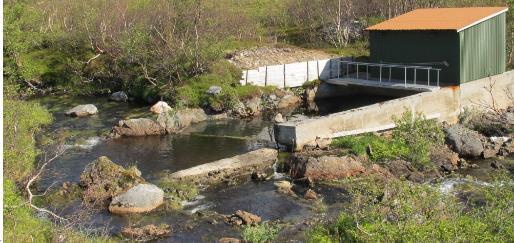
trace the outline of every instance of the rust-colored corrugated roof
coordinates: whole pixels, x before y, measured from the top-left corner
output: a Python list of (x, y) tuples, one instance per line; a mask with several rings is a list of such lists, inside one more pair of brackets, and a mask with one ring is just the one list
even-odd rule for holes
[(415, 10), (375, 25), (367, 28), (366, 30), (449, 30), (460, 31), (474, 25), (507, 11), (509, 9), (505, 7), (471, 7), (469, 8), (441, 8), (419, 9)]

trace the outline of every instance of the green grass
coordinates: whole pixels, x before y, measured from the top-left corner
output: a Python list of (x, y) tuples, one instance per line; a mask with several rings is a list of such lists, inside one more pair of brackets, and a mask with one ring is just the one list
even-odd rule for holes
[(443, 144), (444, 140), (444, 133), (439, 123), (434, 120), (428, 120), (421, 114), (414, 114), (410, 111), (406, 111), (399, 117), (393, 117), (396, 126), (393, 130), (393, 134), (392, 138), (387, 138), (368, 133), (368, 134), (335, 138), (330, 146), (338, 148), (348, 148), (353, 154), (361, 156), (368, 155), (371, 160), (378, 162), (385, 162), (400, 158), (406, 160), (411, 163), (419, 169), (425, 169), (433, 166), (430, 161), (430, 147)]
[(270, 242), (274, 240), (277, 236), (280, 229), (280, 227), (275, 225), (271, 225), (268, 223), (261, 223), (263, 224), (252, 226), (243, 226), (242, 233), (243, 240), (248, 241), (246, 242), (259, 243)]
[(497, 177), (489, 186), (475, 186), (475, 192), (481, 195), (479, 200), (473, 200), (463, 204), (455, 194), (444, 194), (436, 187), (425, 184), (415, 184), (407, 181), (393, 180), (386, 181), (376, 178), (350, 181), (347, 185), (352, 197), (352, 203), (343, 210), (337, 220), (333, 223), (325, 225), (317, 225), (308, 234), (309, 242), (510, 242), (514, 236), (514, 206), (511, 202), (514, 198), (514, 185), (511, 178), (504, 174)]

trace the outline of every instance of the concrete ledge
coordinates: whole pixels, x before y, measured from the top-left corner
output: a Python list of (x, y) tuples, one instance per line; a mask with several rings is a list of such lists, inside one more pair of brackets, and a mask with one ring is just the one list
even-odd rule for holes
[(278, 154), (277, 150), (268, 148), (262, 148), (248, 153), (200, 165), (187, 169), (178, 171), (171, 174), (170, 178), (174, 179), (189, 180), (203, 182), (214, 182), (224, 178), (225, 176), (240, 175), (253, 172), (253, 170), (261, 169), (272, 166), (276, 161)]
[(309, 118), (304, 120), (287, 122), (275, 125), (275, 138), (278, 143), (285, 145), (297, 151), (302, 149), (304, 145), (314, 140), (318, 137), (325, 138), (363, 133), (389, 129), (394, 127), (393, 116), (399, 116), (407, 110), (423, 113), (429, 118), (434, 118), (451, 123), (457, 122), (461, 109), (472, 105), (482, 99), (484, 104), (491, 103), (490, 94), (485, 90), (492, 79), (494, 83), (495, 105), (499, 108), (506, 108), (511, 101), (508, 97), (513, 95), (514, 77), (514, 70), (494, 77), (469, 82), (459, 86), (447, 87), (432, 91), (415, 94), (409, 96), (324, 116), (316, 118)]

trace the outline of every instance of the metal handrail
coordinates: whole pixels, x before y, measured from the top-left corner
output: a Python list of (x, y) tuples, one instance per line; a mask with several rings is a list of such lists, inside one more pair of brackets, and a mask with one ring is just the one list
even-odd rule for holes
[(430, 66), (405, 65), (393, 64), (373, 63), (361, 62), (347, 61), (339, 60), (340, 65), (338, 65), (337, 72), (337, 78), (340, 78), (341, 72), (341, 64), (346, 64), (346, 77), (349, 77), (350, 73), (349, 72), (349, 65), (356, 65), (356, 78), (359, 79), (359, 66), (366, 66), (366, 80), (370, 80), (369, 77), (369, 67), (380, 67), (379, 78), (379, 82), (382, 83), (382, 69), (385, 68), (389, 69), (388, 79), (390, 83), (392, 79), (391, 74), (393, 68), (404, 69), (404, 84), (407, 88), (407, 69), (414, 69), (414, 77), (413, 81), (414, 85), (426, 85), (424, 84), (417, 84), (417, 70), (427, 70), (427, 86), (431, 86), (430, 83), (430, 73), (432, 70), (437, 72), (436, 86), (439, 86), (439, 82), (440, 72), (442, 69), (430, 67)]

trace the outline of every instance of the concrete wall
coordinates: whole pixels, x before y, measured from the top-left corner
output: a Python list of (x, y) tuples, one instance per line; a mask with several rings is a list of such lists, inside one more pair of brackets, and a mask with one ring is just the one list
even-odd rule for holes
[[(434, 118), (451, 123), (457, 122), (461, 109), (464, 107), (472, 105), (474, 100), (478, 100), (482, 99), (486, 100), (488, 93), (484, 88), (484, 84), (488, 83), (490, 79), (482, 79), (465, 84), (461, 87), (457, 86), (447, 87), (434, 91), (415, 94), (409, 96), (351, 110), (337, 113), (322, 117), (305, 119), (305, 120), (282, 123), (275, 127), (275, 138), (278, 143), (294, 148), (296, 150), (301, 150), (304, 145), (314, 140), (318, 137), (336, 137), (390, 129), (394, 127), (393, 116), (399, 116), (404, 112), (409, 109), (415, 112), (421, 112), (428, 118), (432, 119)], [(512, 96), (514, 71), (491, 77), (495, 82), (495, 87), (494, 92), (501, 102), (496, 101), (498, 107), (503, 108), (508, 105), (508, 91)], [(506, 94), (503, 90), (508, 90)]]
[(252, 70), (243, 70), (240, 82), (243, 85), (250, 84), (260, 86), (275, 86), (280, 88), (291, 87), (297, 87), (302, 86), (305, 82), (319, 79), (320, 80), (325, 80), (330, 78), (337, 77), (337, 75), (340, 70), (340, 61), (344, 60), (349, 61), (353, 59), (349, 57), (338, 57), (334, 58), (321, 60), (316, 60), (278, 65), (263, 66)]
[(474, 81), (461, 84), (460, 88), (461, 90), (461, 110), (467, 107), (470, 108), (488, 108), (493, 106), (493, 101), (495, 106), (500, 109), (505, 108), (512, 104), (514, 95), (514, 71), (510, 71), (502, 74)]

